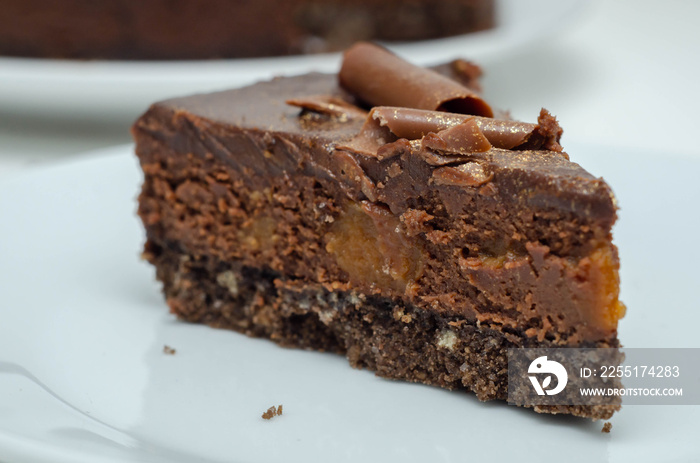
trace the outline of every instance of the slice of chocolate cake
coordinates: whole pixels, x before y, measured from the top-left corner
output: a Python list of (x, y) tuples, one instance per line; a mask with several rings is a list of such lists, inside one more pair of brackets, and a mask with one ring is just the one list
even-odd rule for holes
[[(544, 109), (534, 125), (496, 115), (474, 90), (475, 68), (462, 60), (430, 70), (418, 68), (373, 45), (360, 44), (347, 51), (340, 75), (313, 74), (273, 80), (238, 90), (174, 99), (154, 104), (132, 127), (145, 179), (138, 209), (147, 231), (146, 258), (154, 264), (171, 312), (185, 320), (269, 338), (282, 345), (345, 353), (352, 366), (368, 368), (382, 376), (472, 391), (482, 400), (506, 398), (508, 347), (617, 347), (617, 323), (625, 308), (618, 300), (618, 257), (610, 235), (616, 216), (616, 202), (608, 185), (571, 162), (558, 143), (562, 130)], [(536, 411), (604, 418), (611, 416), (617, 406), (539, 406)]]

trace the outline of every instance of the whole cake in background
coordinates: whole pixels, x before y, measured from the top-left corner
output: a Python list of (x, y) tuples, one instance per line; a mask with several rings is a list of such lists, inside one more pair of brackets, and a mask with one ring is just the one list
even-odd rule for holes
[[(618, 255), (611, 234), (618, 206), (609, 185), (570, 160), (559, 143), (562, 131), (555, 118), (543, 109), (534, 123), (515, 122), (483, 101), (475, 86), (480, 69), (462, 59), (429, 69), (414, 66), (376, 45), (360, 43), (347, 50), (339, 75), (313, 73), (295, 77), (283, 77), (236, 90), (172, 99), (154, 104), (132, 127), (144, 178), (138, 209), (147, 235), (144, 257), (154, 265), (171, 312), (184, 320), (269, 338), (282, 345), (343, 353), (353, 366), (367, 368), (384, 377), (472, 391), (481, 400), (506, 399), (509, 347), (618, 347), (617, 326), (626, 309), (619, 299)], [(537, 411), (608, 419), (620, 405), (536, 406)]]
[(255, 57), (325, 52), (343, 49), (358, 40), (376, 40), (394, 42), (421, 40), (451, 36), (487, 29), (494, 25), (494, 0), (209, 0), (4, 0), (0, 5), (0, 55), (32, 57), (95, 59), (197, 59)]

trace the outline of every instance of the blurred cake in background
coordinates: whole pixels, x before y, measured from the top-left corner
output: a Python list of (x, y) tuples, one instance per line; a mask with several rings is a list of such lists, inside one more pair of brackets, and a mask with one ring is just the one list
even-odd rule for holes
[(91, 59), (195, 59), (270, 56), (325, 52), (339, 50), (358, 40), (374, 40), (397, 42), (439, 38), (487, 29), (494, 26), (495, 0), (151, 0), (3, 0), (0, 5), (0, 55), (34, 57)]

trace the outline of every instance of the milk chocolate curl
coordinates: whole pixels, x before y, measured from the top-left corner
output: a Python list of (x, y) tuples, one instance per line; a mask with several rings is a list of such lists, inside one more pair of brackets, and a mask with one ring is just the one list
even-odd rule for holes
[(360, 42), (345, 52), (343, 63), (339, 75), (340, 85), (370, 106), (393, 106), (429, 110), (433, 110), (492, 117), (493, 112), (490, 106), (473, 91), (458, 83), (431, 70), (414, 65), (398, 57), (385, 49), (369, 43)]
[(390, 107), (374, 107), (370, 113), (369, 117), (378, 120), (381, 126), (386, 127), (398, 138), (419, 139), (430, 133), (437, 133), (463, 123), (472, 118), (485, 137), (495, 148), (508, 149), (548, 149), (556, 151), (562, 151), (557, 141), (561, 135), (561, 129), (557, 126), (552, 128), (554, 118), (546, 112), (541, 114), (537, 125), (518, 121), (502, 120), (434, 111), (428, 111), (408, 108)]
[(459, 114), (434, 111), (428, 111), (408, 108), (379, 106), (372, 109), (369, 115), (370, 118), (377, 120), (382, 127), (387, 127), (392, 133), (398, 137), (412, 140), (421, 138), (429, 133), (435, 133), (460, 124), (473, 117)]
[(340, 150), (345, 150), (366, 156), (374, 157), (378, 157), (379, 151), (382, 146), (397, 141), (397, 137), (393, 134), (389, 128), (381, 125), (381, 123), (370, 115), (366, 119), (359, 133), (349, 141), (339, 144), (336, 148)]
[(479, 152), (484, 152), (490, 150), (492, 146), (480, 129), (474, 117), (467, 119), (463, 122), (436, 133), (431, 132), (427, 134), (422, 138), (421, 143), (422, 147), (433, 150), (442, 151), (457, 154), (465, 154)]

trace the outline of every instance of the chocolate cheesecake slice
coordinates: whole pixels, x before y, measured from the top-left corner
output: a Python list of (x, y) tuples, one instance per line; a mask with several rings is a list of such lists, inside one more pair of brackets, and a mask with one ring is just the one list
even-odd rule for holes
[[(618, 255), (610, 234), (616, 219), (616, 202), (609, 186), (570, 160), (559, 143), (561, 128), (544, 109), (534, 123), (514, 122), (491, 108), (476, 92), (477, 68), (462, 60), (432, 69), (418, 68), (376, 46), (360, 43), (347, 51), (340, 75), (311, 74), (277, 79), (240, 89), (163, 101), (155, 104), (133, 125), (136, 149), (145, 177), (138, 208), (148, 236), (144, 256), (154, 265), (171, 312), (182, 319), (270, 339), (282, 345), (343, 353), (354, 367), (370, 368), (380, 376), (472, 391), (482, 400), (507, 398), (507, 349), (515, 347), (618, 347), (617, 325), (625, 310), (619, 299)], [(608, 419), (619, 406), (537, 406), (537, 411)]]

